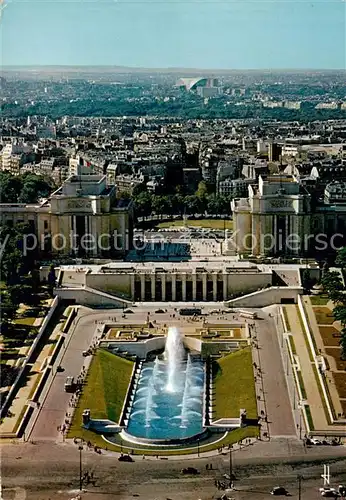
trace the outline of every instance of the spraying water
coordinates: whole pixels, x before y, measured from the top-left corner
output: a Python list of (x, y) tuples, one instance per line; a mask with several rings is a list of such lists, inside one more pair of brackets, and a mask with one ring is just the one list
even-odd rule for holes
[(129, 420), (129, 424), (126, 432), (140, 439), (180, 439), (192, 436), (202, 431), (203, 425), (202, 415), (203, 409), (203, 398), (204, 372), (203, 363), (193, 358), (190, 353), (186, 353), (182, 340), (182, 336), (177, 328), (171, 327), (168, 331), (165, 348), (164, 359), (158, 357), (153, 361), (145, 362), (140, 375)]
[(178, 390), (178, 380), (180, 373), (180, 367), (184, 358), (184, 347), (182, 341), (181, 335), (179, 331), (176, 327), (170, 327), (168, 331), (165, 348), (165, 358), (168, 364), (168, 380), (166, 390), (173, 393)]

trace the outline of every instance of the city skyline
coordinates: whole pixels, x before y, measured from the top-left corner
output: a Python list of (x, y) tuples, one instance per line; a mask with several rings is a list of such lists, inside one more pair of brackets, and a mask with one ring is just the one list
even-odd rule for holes
[(323, 2), (290, 1), (214, 2), (117, 2), (103, 1), (81, 2), (55, 2), (48, 0), (33, 2), (12, 0), (2, 12), (2, 33), (1, 42), (2, 62), (3, 66), (123, 66), (129, 68), (165, 69), (173, 68), (221, 70), (310, 69), (345, 69), (346, 55), (346, 4), (342, 1), (327, 0)]

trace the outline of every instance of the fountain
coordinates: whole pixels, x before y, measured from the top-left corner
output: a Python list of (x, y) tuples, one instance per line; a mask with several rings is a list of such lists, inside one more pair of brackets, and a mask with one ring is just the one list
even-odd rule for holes
[(190, 438), (203, 432), (203, 421), (202, 417), (203, 405), (204, 369), (201, 361), (193, 359), (185, 350), (179, 330), (172, 326), (168, 331), (163, 359), (157, 358), (152, 362), (144, 362), (136, 391), (127, 429), (123, 433), (124, 439), (142, 442), (175, 442)]
[(169, 392), (175, 392), (178, 388), (177, 377), (178, 379), (180, 367), (185, 353), (184, 348), (179, 330), (175, 327), (170, 327), (168, 331), (165, 349), (165, 358), (168, 363), (168, 381), (166, 389)]

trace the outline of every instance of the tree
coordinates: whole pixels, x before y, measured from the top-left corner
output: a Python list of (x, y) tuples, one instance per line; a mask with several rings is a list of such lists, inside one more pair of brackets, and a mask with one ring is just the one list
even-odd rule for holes
[(20, 176), (14, 176), (7, 172), (0, 172), (0, 197), (1, 203), (17, 203), (22, 187), (22, 180)]
[(1, 319), (0, 327), (1, 329), (1, 334), (6, 335), (10, 329), (10, 325), (12, 320), (15, 316), (17, 308), (17, 305), (13, 303), (9, 294), (6, 290), (0, 290), (0, 297)]
[(52, 297), (53, 293), (53, 288), (55, 287), (56, 283), (56, 278), (55, 269), (54, 265), (50, 265), (50, 270), (48, 274), (48, 280), (47, 278), (48, 284), (48, 288), (51, 295)]
[(154, 196), (152, 200), (152, 208), (156, 215), (159, 215), (162, 219), (162, 215), (167, 213), (168, 207), (167, 200), (165, 196)]
[(304, 269), (303, 274), (302, 272), (302, 276), (303, 286), (306, 288), (304, 289), (310, 290), (312, 281), (311, 283), (310, 270), (308, 269)]
[(335, 320), (340, 321), (343, 326), (346, 326), (346, 309), (345, 305), (338, 305), (333, 309), (333, 313)]
[(143, 192), (146, 192), (146, 185), (143, 181), (143, 183), (137, 185), (133, 187), (132, 193), (133, 197), (136, 197)]
[(346, 328), (343, 328), (341, 332), (340, 347), (341, 345), (341, 358), (344, 360), (346, 360)]
[(198, 185), (198, 188), (196, 192), (196, 195), (199, 199), (204, 201), (206, 198), (208, 194), (207, 186), (206, 185), (205, 181), (200, 181)]
[[(32, 230), (30, 226), (22, 223), (12, 227), (6, 225), (0, 226), (0, 239), (1, 243), (4, 247), (4, 251), (1, 259), (0, 268), (1, 273), (8, 285), (14, 285), (20, 282), (20, 276), (29, 272), (33, 269), (37, 256), (38, 248), (33, 245), (35, 242), (32, 235)], [(27, 249), (32, 248), (32, 250)]]
[(54, 186), (49, 184), (43, 177), (33, 174), (28, 173), (22, 176), (22, 187), (18, 201), (21, 203), (33, 203), (37, 202), (39, 198), (46, 197), (54, 190)]
[(186, 212), (191, 215), (199, 214), (201, 210), (200, 205), (200, 201), (198, 197), (194, 195), (189, 195), (185, 197), (184, 201), (186, 208)]
[(337, 252), (336, 264), (341, 266), (341, 268), (345, 269), (346, 267), (346, 247), (340, 248)]
[(185, 207), (185, 203), (184, 196), (180, 195), (182, 194), (176, 193), (172, 198), (172, 210), (173, 214), (178, 214), (182, 217), (184, 213)]
[(127, 191), (119, 191), (121, 192), (117, 193), (117, 197), (120, 201), (120, 199), (126, 200), (130, 200), (131, 198), (131, 196), (129, 192)]
[(23, 286), (22, 284), (15, 284), (17, 285), (10, 286), (8, 289), (9, 294), (11, 298), (11, 301), (17, 308), (22, 301), (23, 301), (23, 297), (24, 293)]
[(331, 291), (339, 291), (343, 290), (343, 286), (341, 278), (338, 272), (334, 271), (327, 271), (321, 280), (323, 287), (328, 293)]
[(143, 191), (137, 196), (134, 199), (136, 214), (139, 217), (143, 217), (144, 219), (151, 214), (151, 208), (152, 200), (151, 195), (147, 191)]

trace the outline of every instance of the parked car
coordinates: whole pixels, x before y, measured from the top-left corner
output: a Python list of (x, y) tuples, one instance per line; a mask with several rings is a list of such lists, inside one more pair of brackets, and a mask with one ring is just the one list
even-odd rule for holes
[(321, 493), (322, 497), (337, 498), (341, 497), (341, 494), (339, 492), (332, 488), (333, 489), (325, 490)]
[(315, 438), (311, 438), (311, 440), (310, 438), (311, 444), (316, 445), (322, 445), (322, 441), (320, 440)]
[(76, 386), (75, 385), (74, 377), (70, 376), (69, 375), (66, 379), (64, 386), (65, 392), (74, 392)]
[(118, 459), (118, 461), (125, 462), (134, 462), (134, 460), (130, 455), (124, 454), (126, 455), (121, 455)]
[(196, 468), (192, 467), (186, 467), (188, 468), (183, 468), (181, 471), (182, 474), (190, 474), (195, 475), (199, 474), (199, 472)]
[(338, 490), (332, 487), (324, 487), (320, 488), (321, 497), (338, 498), (341, 496), (341, 495)]
[(287, 490), (284, 487), (280, 486), (276, 486), (271, 490), (270, 494), (276, 496), (288, 496), (289, 494)]
[(346, 497), (346, 485), (339, 485), (338, 490), (342, 496)]

